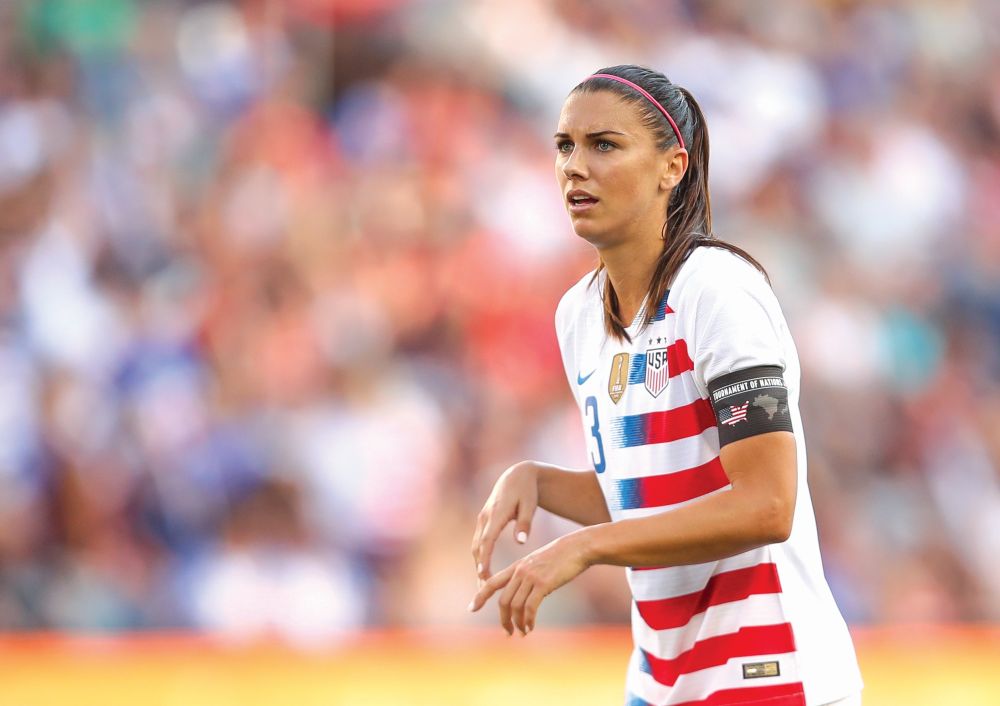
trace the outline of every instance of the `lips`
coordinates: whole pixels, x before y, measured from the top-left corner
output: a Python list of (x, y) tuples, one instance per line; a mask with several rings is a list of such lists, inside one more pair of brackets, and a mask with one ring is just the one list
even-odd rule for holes
[(568, 192), (566, 196), (569, 210), (572, 213), (582, 213), (587, 211), (594, 207), (600, 200), (588, 192), (580, 189), (575, 189)]

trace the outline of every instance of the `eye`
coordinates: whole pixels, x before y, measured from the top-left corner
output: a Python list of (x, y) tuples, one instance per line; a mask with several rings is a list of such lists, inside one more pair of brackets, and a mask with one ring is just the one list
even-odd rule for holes
[(556, 148), (558, 152), (566, 154), (570, 152), (573, 145), (573, 143), (567, 140), (563, 140), (556, 143)]
[(614, 143), (612, 143), (606, 140), (599, 140), (596, 144), (597, 150), (605, 152), (609, 151), (615, 147)]

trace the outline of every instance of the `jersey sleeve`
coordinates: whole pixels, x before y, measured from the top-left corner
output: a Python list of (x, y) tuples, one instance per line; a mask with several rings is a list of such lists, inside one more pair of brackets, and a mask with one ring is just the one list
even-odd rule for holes
[(734, 372), (762, 366), (772, 366), (784, 371), (787, 362), (784, 342), (785, 324), (775, 296), (763, 276), (747, 263), (727, 267), (715, 275), (710, 272), (699, 277), (699, 290), (694, 298), (690, 327), (695, 378), (699, 387), (706, 391), (712, 381)]
[(571, 329), (574, 305), (572, 290), (563, 296), (557, 306), (554, 318), (555, 330), (563, 367), (571, 392), (576, 396), (573, 376), (574, 360), (574, 348)]
[(588, 298), (594, 296), (593, 272), (585, 275), (564, 294), (557, 305), (554, 320), (556, 334), (564, 370), (571, 392), (576, 400), (580, 403), (580, 386), (577, 382), (580, 362), (580, 349), (588, 342), (588, 329), (594, 323), (587, 318), (588, 306)]

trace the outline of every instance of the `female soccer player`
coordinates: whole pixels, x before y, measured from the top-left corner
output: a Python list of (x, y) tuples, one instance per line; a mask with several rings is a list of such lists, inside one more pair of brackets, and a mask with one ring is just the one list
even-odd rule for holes
[[(500, 621), (507, 633), (532, 631), (540, 602), (594, 563), (625, 566), (632, 593), (633, 649), (626, 684), (628, 706), (752, 704), (762, 706), (859, 705), (862, 684), (850, 636), (823, 574), (806, 474), (806, 455), (799, 409), (799, 360), (779, 305), (759, 264), (740, 248), (714, 238), (708, 187), (709, 143), (704, 114), (690, 93), (653, 70), (628, 65), (603, 69), (576, 86), (565, 101), (556, 134), (556, 174), (574, 230), (598, 250), (599, 266), (566, 292), (556, 309), (555, 322), (565, 370), (582, 416), (594, 472), (580, 472), (528, 460), (514, 465), (500, 477), (478, 518), (472, 549), (481, 587), (469, 607), (475, 612), (498, 590)], [(524, 542), (538, 506), (584, 525), (491, 575), (490, 559), (498, 534), (513, 520), (516, 541)]]

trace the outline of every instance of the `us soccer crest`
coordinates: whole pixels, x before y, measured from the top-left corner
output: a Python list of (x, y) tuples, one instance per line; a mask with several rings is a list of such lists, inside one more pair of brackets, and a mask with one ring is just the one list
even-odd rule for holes
[(608, 386), (609, 396), (616, 405), (619, 402), (627, 387), (628, 381), (629, 363), (630, 355), (626, 351), (615, 355), (612, 361), (611, 370)]
[(645, 356), (645, 371), (644, 384), (646, 389), (653, 397), (657, 397), (667, 386), (669, 381), (669, 371), (667, 347), (653, 349), (647, 349)]

